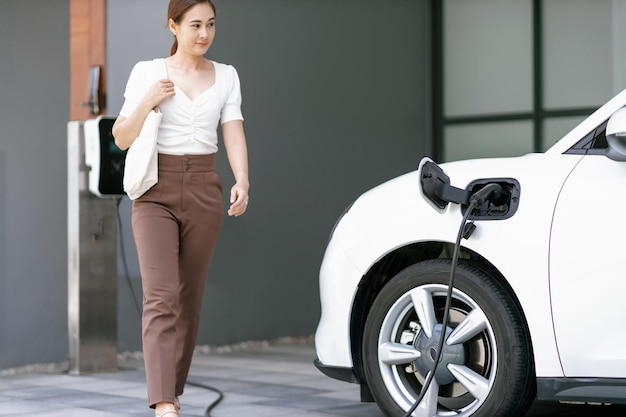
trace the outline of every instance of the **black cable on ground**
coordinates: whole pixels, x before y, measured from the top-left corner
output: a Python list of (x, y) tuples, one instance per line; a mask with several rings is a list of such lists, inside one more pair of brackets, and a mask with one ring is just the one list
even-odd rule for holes
[(432, 369), (428, 374), (420, 392), (412, 407), (406, 413), (403, 417), (410, 417), (422, 401), (433, 379), (441, 357), (443, 345), (445, 340), (446, 330), (449, 319), (449, 312), (451, 305), (452, 295), (456, 268), (460, 251), (461, 241), (463, 237), (465, 226), (471, 214), (475, 207), (475, 202), (472, 201), (463, 217), (459, 230), (452, 258), (452, 263), (444, 312), (444, 316), (442, 322), (442, 329), (438, 343), (437, 350), (437, 354)]
[[(125, 253), (125, 245), (123, 237), (123, 228), (122, 226), (120, 209), (121, 199), (117, 199), (118, 219), (118, 226), (120, 238), (120, 250), (122, 258), (123, 268), (125, 273), (126, 281), (130, 289), (136, 311), (141, 321), (142, 311), (139, 305), (138, 299), (131, 281)], [(211, 403), (209, 405), (206, 409), (205, 414), (206, 417), (211, 417), (211, 411), (223, 400), (224, 396), (223, 392), (216, 388), (211, 386), (191, 381), (186, 381), (187, 385), (196, 387), (211, 391), (217, 394), (218, 398)]]
[(210, 412), (223, 400), (224, 396), (223, 392), (211, 386), (191, 381), (187, 381), (187, 385), (196, 387), (208, 390), (213, 392), (217, 394), (218, 398), (211, 403), (206, 409), (205, 414), (206, 417), (211, 417)]

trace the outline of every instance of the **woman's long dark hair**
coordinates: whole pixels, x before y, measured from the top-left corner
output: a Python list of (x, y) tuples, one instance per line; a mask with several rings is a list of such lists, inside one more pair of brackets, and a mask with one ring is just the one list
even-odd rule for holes
[[(185, 14), (189, 9), (197, 4), (205, 3), (210, 5), (212, 8), (215, 15), (216, 13), (216, 8), (211, 0), (170, 0), (168, 8), (168, 23), (170, 18), (177, 24), (179, 24)], [(178, 48), (178, 42), (175, 36), (170, 52), (171, 55), (174, 55)]]

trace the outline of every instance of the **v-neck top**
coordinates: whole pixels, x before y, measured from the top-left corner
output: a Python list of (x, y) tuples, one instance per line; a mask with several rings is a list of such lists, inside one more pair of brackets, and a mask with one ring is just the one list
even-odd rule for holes
[[(241, 92), (238, 74), (233, 66), (212, 61), (215, 69), (215, 83), (192, 100), (181, 89), (175, 88), (175, 95), (164, 100), (159, 107), (162, 117), (157, 136), (157, 149), (159, 153), (176, 155), (193, 154), (210, 154), (218, 151), (217, 129), (219, 124), (235, 120), (243, 120), (241, 109)], [(139, 104), (155, 81), (168, 78), (165, 59), (159, 58), (151, 61), (141, 61), (135, 65), (129, 77), (124, 95), (125, 101), (120, 111), (120, 116), (129, 117)]]

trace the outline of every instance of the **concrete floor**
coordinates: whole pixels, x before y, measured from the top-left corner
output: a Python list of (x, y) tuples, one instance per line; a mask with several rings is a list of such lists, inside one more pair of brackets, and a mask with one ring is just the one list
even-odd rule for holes
[[(375, 404), (359, 402), (359, 386), (330, 379), (321, 374), (312, 364), (315, 354), (311, 344), (260, 346), (221, 353), (196, 354), (188, 381), (218, 388), (224, 393), (224, 398), (210, 414), (215, 417), (384, 417)], [(60, 372), (22, 372), (0, 378), (0, 416), (93, 417), (149, 417), (155, 415), (146, 405), (145, 378), (141, 359), (121, 359), (119, 371), (76, 376)], [(551, 405), (536, 403), (525, 417), (609, 417), (626, 415), (626, 407), (604, 406)], [(190, 385), (181, 399), (181, 417), (205, 416), (206, 407), (218, 397), (216, 393)]]

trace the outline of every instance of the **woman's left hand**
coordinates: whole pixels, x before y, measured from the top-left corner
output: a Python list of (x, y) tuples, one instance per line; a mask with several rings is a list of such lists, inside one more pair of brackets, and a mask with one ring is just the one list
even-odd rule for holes
[(232, 216), (237, 217), (245, 213), (248, 203), (248, 187), (238, 183), (236, 183), (231, 190), (230, 201), (231, 205), (228, 211), (228, 215)]

